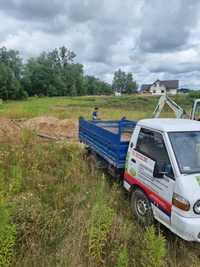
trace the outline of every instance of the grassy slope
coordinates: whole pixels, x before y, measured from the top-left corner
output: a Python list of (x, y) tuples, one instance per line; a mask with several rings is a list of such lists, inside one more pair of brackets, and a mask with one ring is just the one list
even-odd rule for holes
[[(185, 242), (156, 225), (156, 233), (151, 229), (146, 232), (138, 227), (131, 217), (128, 198), (123, 189), (115, 183), (111, 183), (108, 177), (101, 171), (96, 169), (95, 164), (89, 164), (85, 157), (83, 148), (77, 144), (66, 145), (50, 144), (38, 144), (33, 134), (25, 131), (22, 136), (21, 143), (17, 147), (11, 144), (0, 146), (0, 204), (5, 206), (10, 212), (12, 221), (16, 226), (16, 241), (11, 266), (127, 266), (178, 266), (182, 267), (191, 266), (200, 266), (199, 256), (200, 252), (198, 245)], [(120, 99), (110, 98), (89, 98), (54, 98), (34, 99), (24, 102), (13, 102), (5, 104), (1, 109), (1, 116), (16, 118), (25, 117), (30, 117), (47, 114), (56, 116), (61, 118), (72, 117), (76, 118), (80, 115), (88, 116), (94, 104), (102, 107), (102, 116), (106, 118), (119, 118), (125, 114), (129, 118), (138, 118), (148, 114), (148, 108), (153, 109), (155, 99), (144, 100), (133, 97)]]
[(89, 164), (85, 157), (83, 148), (76, 144), (69, 145), (47, 144), (38, 144), (30, 133), (25, 133), (20, 146), (16, 147), (9, 145), (0, 148), (1, 159), (0, 163), (1, 173), (1, 195), (3, 195), (8, 207), (12, 213), (12, 221), (16, 226), (17, 236), (13, 259), (10, 266), (73, 266), (136, 266), (151, 267), (164, 266), (179, 267), (199, 266), (200, 262), (198, 258), (199, 250), (198, 245), (184, 242), (167, 231), (156, 227), (157, 234), (151, 229), (146, 232), (138, 227), (131, 217), (128, 197), (120, 186), (113, 182), (101, 171), (96, 169), (94, 164)]
[[(118, 119), (124, 116), (130, 119), (137, 119), (151, 117), (158, 100), (158, 98), (154, 97), (130, 96), (125, 96), (120, 98), (114, 97), (80, 97), (70, 98), (65, 97), (43, 98), (31, 98), (26, 101), (14, 101), (4, 103), (0, 108), (0, 117), (15, 118), (27, 118), (44, 115), (50, 115), (55, 116), (59, 118), (72, 118), (76, 119), (80, 116), (84, 116), (89, 118), (92, 110), (97, 105), (100, 109), (101, 117), (107, 119)], [(177, 96), (175, 99), (177, 103), (184, 107), (189, 113), (191, 109), (193, 97), (185, 96)], [(169, 110), (165, 110), (165, 116), (175, 116)]]

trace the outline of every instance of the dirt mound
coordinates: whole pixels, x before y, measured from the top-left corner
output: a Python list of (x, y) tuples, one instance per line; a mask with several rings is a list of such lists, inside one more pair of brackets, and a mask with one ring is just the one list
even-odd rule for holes
[(0, 143), (3, 142), (8, 142), (12, 141), (17, 142), (20, 140), (21, 132), (22, 129), (25, 128), (36, 131), (36, 132), (39, 136), (49, 138), (61, 140), (59, 139), (76, 139), (77, 137), (78, 127), (78, 123), (70, 119), (60, 120), (54, 117), (37, 117), (25, 121), (23, 120), (11, 120), (3, 118), (0, 118)]
[(54, 117), (42, 116), (44, 117), (38, 117), (30, 119), (24, 122), (22, 126), (29, 129), (34, 130), (38, 133), (36, 134), (43, 135), (48, 137), (57, 138), (68, 138), (70, 139), (77, 138), (77, 132), (78, 126), (77, 122), (74, 121), (70, 119), (60, 120)]
[(13, 121), (8, 119), (0, 118), (0, 142), (8, 141), (9, 140), (18, 141), (20, 136), (20, 127)]

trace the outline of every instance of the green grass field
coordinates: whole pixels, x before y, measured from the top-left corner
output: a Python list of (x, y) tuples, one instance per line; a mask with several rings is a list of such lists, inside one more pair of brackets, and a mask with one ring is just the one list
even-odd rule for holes
[(135, 100), (133, 97), (132, 103), (128, 103), (128, 107), (126, 102), (129, 102), (127, 98), (117, 99), (110, 97), (100, 98), (102, 97), (91, 97), (69, 98), (58, 98), (31, 98), (26, 101), (7, 102), (0, 107), (0, 116), (10, 118), (29, 118), (44, 115), (55, 116), (59, 118), (72, 118), (76, 119), (80, 116), (84, 116), (89, 118), (92, 110), (94, 106), (98, 106), (100, 108), (101, 116), (106, 119), (115, 118), (117, 119), (123, 117), (121, 116), (126, 116), (130, 118), (138, 118), (145, 117), (148, 113), (146, 108), (141, 106), (138, 111), (135, 105)]
[[(138, 119), (151, 117), (154, 109), (156, 106), (158, 99), (157, 97), (131, 96), (117, 97), (113, 97), (108, 96), (104, 97), (64, 97), (42, 98), (30, 98), (26, 101), (14, 101), (6, 102), (0, 106), (0, 117), (13, 118), (30, 118), (43, 115), (55, 116), (59, 118), (72, 118), (76, 119), (80, 116), (85, 116), (86, 118), (90, 118), (91, 111), (95, 106), (99, 106), (102, 119), (119, 119), (124, 116), (130, 119)], [(187, 96), (177, 96), (175, 99), (177, 103), (184, 107), (190, 113), (193, 97)], [(172, 112), (171, 113), (169, 109), (165, 109), (164, 116), (174, 116)]]
[[(83, 146), (77, 143), (63, 144), (39, 142), (34, 133), (26, 130), (22, 132), (20, 144), (0, 144), (0, 266), (16, 266), (20, 267), (31, 266), (57, 266), (84, 267), (91, 266), (125, 267), (129, 266), (138, 267), (200, 267), (200, 250), (199, 245), (183, 241), (156, 223), (154, 227), (145, 230), (139, 227), (136, 222), (132, 219), (129, 206), (129, 198), (121, 186), (109, 178), (107, 174), (96, 168), (95, 163), (87, 160)], [(102, 119), (118, 119), (124, 116), (130, 119), (138, 119), (150, 116), (158, 99), (136, 96), (119, 98), (109, 97), (52, 98), (33, 98), (23, 102), (12, 102), (4, 103), (0, 108), (0, 116), (8, 118), (28, 118), (45, 115), (55, 116), (59, 118), (71, 118), (76, 119), (80, 116), (90, 117), (90, 113), (94, 106), (99, 106)], [(193, 99), (185, 97), (181, 99), (177, 97), (177, 102), (183, 102), (184, 107), (189, 111)], [(173, 116), (167, 109), (163, 116)]]

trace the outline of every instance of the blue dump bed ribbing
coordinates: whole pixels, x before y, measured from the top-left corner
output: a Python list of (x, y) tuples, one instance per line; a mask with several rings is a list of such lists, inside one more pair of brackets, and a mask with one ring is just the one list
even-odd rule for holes
[(117, 168), (124, 168), (125, 164), (126, 156), (130, 139), (137, 122), (138, 121), (131, 121), (123, 119), (118, 121), (100, 121), (102, 120), (94, 121), (88, 121), (83, 118), (79, 118), (79, 137), (80, 141), (87, 145), (92, 150), (102, 157), (108, 162)]

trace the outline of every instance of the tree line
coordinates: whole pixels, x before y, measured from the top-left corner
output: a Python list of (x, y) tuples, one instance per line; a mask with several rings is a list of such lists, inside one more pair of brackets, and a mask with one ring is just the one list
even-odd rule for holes
[(83, 65), (75, 62), (76, 54), (63, 46), (59, 49), (55, 49), (49, 52), (42, 52), (39, 56), (30, 58), (24, 63), (18, 51), (14, 50), (9, 50), (4, 47), (0, 48), (0, 98), (4, 100), (12, 99), (14, 100), (27, 98), (29, 96), (72, 96), (112, 94), (116, 91), (124, 93), (134, 93), (137, 89), (137, 85), (131, 73), (126, 74), (126, 73), (120, 70), (114, 73), (114, 76), (112, 85), (93, 76), (84, 75)]

